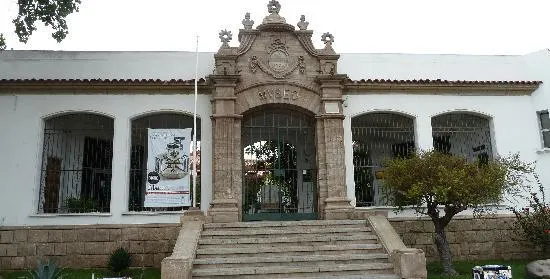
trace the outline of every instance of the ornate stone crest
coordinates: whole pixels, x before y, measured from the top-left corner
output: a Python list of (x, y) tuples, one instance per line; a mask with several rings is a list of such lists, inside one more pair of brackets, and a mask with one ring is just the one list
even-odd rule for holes
[(269, 47), (268, 60), (268, 64), (270, 68), (274, 71), (279, 72), (283, 72), (288, 68), (289, 64), (289, 60), (290, 60), (288, 52), (287, 47), (280, 39), (275, 39)]
[(255, 55), (250, 58), (249, 65), (251, 72), (255, 73), (258, 68), (275, 78), (280, 79), (284, 78), (293, 72), (298, 68), (301, 74), (305, 74), (305, 64), (304, 57), (300, 56), (296, 58), (292, 58), (289, 53), (288, 47), (284, 41), (280, 38), (274, 38), (271, 43), (267, 48), (267, 54), (265, 60), (263, 60), (259, 57)]

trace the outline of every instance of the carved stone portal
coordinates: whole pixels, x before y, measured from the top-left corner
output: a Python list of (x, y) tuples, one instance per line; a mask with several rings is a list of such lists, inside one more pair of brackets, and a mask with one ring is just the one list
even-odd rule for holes
[[(353, 209), (346, 195), (343, 133), (342, 84), (348, 77), (337, 73), (338, 54), (332, 49), (333, 37), (330, 33), (323, 34), (322, 40), (325, 45), (324, 49), (315, 49), (311, 39), (313, 31), (307, 29), (308, 23), (303, 15), (297, 25), (299, 30), (287, 23), (279, 14), (281, 7), (278, 1), (273, 0), (267, 5), (269, 14), (260, 25), (253, 29), (253, 23), (248, 12), (242, 22), (244, 28), (239, 31), (239, 47), (230, 47), (231, 32), (224, 30), (219, 34), (223, 45), (215, 56), (216, 74), (209, 77), (212, 85), (213, 169), (213, 200), (208, 214), (213, 222), (229, 222), (242, 220), (244, 212), (250, 213), (254, 211), (243, 202), (243, 195), (251, 196), (248, 190), (243, 194), (243, 186), (246, 181), (244, 174), (245, 159), (241, 144), (243, 117), (266, 109), (280, 109), (280, 111), (300, 111), (310, 116), (315, 126), (315, 135), (316, 161), (311, 163), (313, 167), (312, 173), (305, 176), (316, 188), (314, 196), (314, 217), (324, 219), (337, 219), (352, 218)], [(273, 175), (281, 175), (280, 169)]]

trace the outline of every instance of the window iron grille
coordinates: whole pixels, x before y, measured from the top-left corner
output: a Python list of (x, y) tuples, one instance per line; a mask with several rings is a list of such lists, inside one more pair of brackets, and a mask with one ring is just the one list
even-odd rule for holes
[(110, 204), (113, 148), (112, 150), (113, 134), (113, 120), (107, 117), (88, 113), (72, 113), (50, 118), (45, 120), (39, 202), (38, 207), (38, 213), (75, 213), (98, 212), (109, 212)]
[[(188, 115), (175, 113), (158, 113), (133, 119), (131, 125), (131, 140), (129, 186), (129, 198), (128, 207), (129, 211), (181, 211), (189, 207), (144, 207), (147, 177), (148, 132), (148, 128), (157, 129), (178, 129), (193, 128), (193, 117)], [(200, 187), (201, 183), (200, 160), (200, 119), (197, 118), (197, 189), (197, 206), (200, 206)], [(189, 146), (190, 154), (189, 166), (190, 174), (190, 194), (193, 198), (192, 187), (192, 183), (193, 179), (192, 174), (193, 158), (192, 141)]]

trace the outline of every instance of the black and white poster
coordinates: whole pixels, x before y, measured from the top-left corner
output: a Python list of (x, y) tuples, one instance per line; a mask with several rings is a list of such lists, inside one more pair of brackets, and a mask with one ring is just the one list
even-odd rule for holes
[(190, 158), (191, 128), (186, 129), (148, 129), (148, 147), (146, 192), (144, 204), (145, 207), (178, 207), (191, 205), (190, 192), (190, 171), (189, 166)]

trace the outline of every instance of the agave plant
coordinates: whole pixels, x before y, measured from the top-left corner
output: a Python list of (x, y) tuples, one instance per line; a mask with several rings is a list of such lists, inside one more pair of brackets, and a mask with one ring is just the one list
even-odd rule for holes
[(33, 279), (54, 279), (61, 278), (61, 269), (59, 269), (53, 260), (49, 259), (48, 262), (44, 262), (44, 263), (40, 260), (38, 260), (36, 269), (32, 271), (28, 271)]

